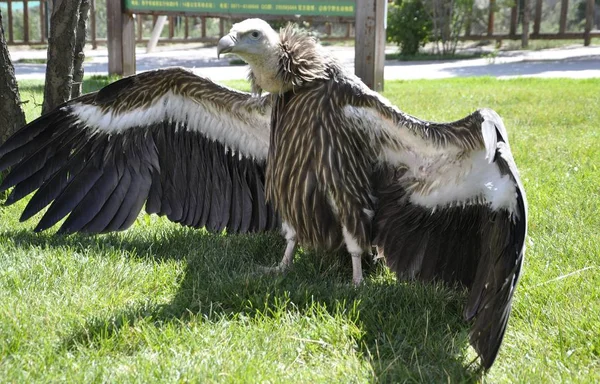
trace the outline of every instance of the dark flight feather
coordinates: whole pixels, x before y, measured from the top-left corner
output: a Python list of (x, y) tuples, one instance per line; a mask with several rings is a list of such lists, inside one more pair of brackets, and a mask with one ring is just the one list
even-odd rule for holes
[[(57, 109), (25, 126), (0, 147), (2, 169), (13, 167), (0, 188), (4, 190), (15, 187), (6, 203), (14, 203), (37, 189), (20, 218), (26, 220), (50, 204), (37, 226), (36, 231), (46, 230), (66, 217), (59, 233), (83, 232), (96, 233), (127, 229), (132, 224), (145, 204), (148, 212), (165, 215), (171, 220), (185, 225), (217, 231), (227, 228), (229, 232), (270, 230), (277, 227), (278, 220), (273, 218), (268, 224), (254, 223), (255, 218), (276, 216), (269, 204), (252, 204), (253, 200), (264, 201), (264, 196), (256, 197), (265, 187), (248, 188), (248, 179), (264, 186), (264, 169), (267, 143), (259, 141), (258, 134), (268, 138), (268, 101), (222, 87), (180, 69), (156, 71), (117, 81), (98, 92), (72, 100)], [(243, 154), (248, 148), (235, 148), (235, 142), (223, 143), (211, 137), (223, 129), (240, 129), (245, 138), (244, 144), (254, 146), (256, 153)], [(181, 103), (183, 108), (200, 106), (206, 110), (205, 116), (195, 108), (177, 120), (173, 120), (167, 107), (159, 101), (165, 97), (173, 99), (169, 103)], [(232, 118), (220, 122), (215, 111), (222, 114), (227, 110), (235, 110), (240, 127), (226, 126)], [(146, 116), (153, 116), (145, 126), (143, 120), (137, 120), (136, 113), (141, 108), (147, 110)], [(234, 184), (240, 201), (233, 201)], [(231, 219), (232, 211), (238, 216)]]

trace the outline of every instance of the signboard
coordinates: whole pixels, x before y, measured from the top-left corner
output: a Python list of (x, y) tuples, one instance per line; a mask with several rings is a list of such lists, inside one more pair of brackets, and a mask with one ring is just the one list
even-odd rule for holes
[(123, 0), (126, 11), (133, 13), (156, 12), (164, 11), (169, 12), (232, 14), (239, 14), (250, 15), (254, 14), (271, 15), (286, 15), (354, 17), (355, 9), (355, 0), (238, 0), (216, 0), (212, 1), (204, 0)]

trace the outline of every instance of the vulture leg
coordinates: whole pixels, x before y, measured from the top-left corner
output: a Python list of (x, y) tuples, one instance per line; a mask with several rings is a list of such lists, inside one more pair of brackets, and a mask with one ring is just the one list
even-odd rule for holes
[(362, 282), (363, 278), (361, 260), (361, 253), (355, 254), (357, 253), (352, 253), (351, 255), (352, 259), (352, 263), (353, 275), (352, 279), (353, 283), (355, 286), (359, 286)]
[(296, 233), (295, 229), (291, 227), (285, 220), (282, 224), (282, 229), (284, 233), (287, 243), (283, 258), (275, 269), (276, 272), (284, 272), (288, 270), (292, 266), (293, 262), (293, 257), (295, 253), (296, 243)]
[(263, 273), (281, 273), (285, 272), (290, 269), (293, 264), (293, 259), (295, 252), (297, 242), (296, 239), (296, 232), (287, 222), (283, 222), (282, 226), (282, 230), (287, 241), (287, 243), (283, 258), (276, 267), (262, 267)]
[(275, 269), (278, 272), (284, 272), (288, 270), (292, 266), (293, 262), (293, 257), (295, 253), (296, 243), (295, 237), (294, 239), (288, 239), (286, 247), (283, 258)]
[(352, 268), (353, 272), (352, 281), (355, 286), (359, 286), (363, 280), (362, 266), (361, 262), (363, 251), (361, 247), (358, 243), (357, 238), (350, 233), (345, 226), (342, 226), (342, 231), (346, 247), (351, 256), (352, 260)]

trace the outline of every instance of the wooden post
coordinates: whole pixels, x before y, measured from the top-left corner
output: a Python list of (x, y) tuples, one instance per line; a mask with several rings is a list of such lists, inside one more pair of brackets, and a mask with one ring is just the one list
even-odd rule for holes
[(586, 19), (584, 33), (584, 46), (589, 46), (591, 43), (591, 39), (590, 32), (592, 28), (594, 17), (594, 12), (595, 8), (594, 7), (594, 0), (587, 0), (586, 5)]
[(92, 49), (97, 49), (97, 40), (96, 19), (96, 11), (95, 6), (96, 0), (91, 0), (90, 3), (90, 13), (89, 17), (90, 19), (91, 35)]
[(189, 37), (189, 21), (187, 16), (184, 16), (184, 27), (185, 25), (184, 32), (184, 39), (186, 39), (186, 41)]
[(516, 36), (518, 13), (517, 5), (515, 5), (511, 8), (511, 12), (510, 25), (509, 34), (511, 38), (515, 36)]
[(136, 74), (136, 58), (135, 51), (136, 47), (135, 28), (135, 22), (132, 14), (122, 13), (122, 46), (123, 68), (123, 76), (130, 76)]
[(29, 37), (30, 39), (29, 32), (29, 17), (28, 0), (24, 0), (23, 3), (23, 23), (24, 21), (23, 30), (23, 42), (25, 43), (29, 43)]
[(201, 38), (205, 38), (206, 36), (206, 17), (202, 16), (201, 19)]
[(168, 37), (169, 39), (173, 39), (174, 35), (175, 19), (173, 16), (169, 16), (168, 19), (169, 28), (168, 31)]
[(123, 75), (122, 41), (122, 13), (120, 0), (106, 0), (107, 24), (107, 37), (108, 59), (108, 68), (109, 74)]
[(522, 35), (521, 44), (522, 48), (528, 48), (529, 34), (530, 13), (529, 6), (529, 0), (523, 0), (523, 5), (522, 28)]
[(488, 16), (487, 34), (488, 36), (492, 36), (494, 31), (494, 21), (495, 5), (496, 1), (494, 0), (490, 0)]
[(541, 18), (542, 12), (542, 7), (543, 1), (541, 0), (536, 0), (536, 2), (534, 20), (533, 35), (539, 35), (540, 31)]
[(8, 27), (8, 43), (10, 44), (14, 43), (13, 24), (12, 6), (12, 2), (11, 0), (7, 0), (7, 7)]
[(131, 75), (135, 73), (135, 34), (133, 17), (129, 14), (124, 13), (121, 6), (121, 0), (106, 0), (107, 30), (108, 64), (109, 74), (114, 74), (126, 76)]
[(46, 28), (46, 20), (45, 9), (46, 5), (45, 0), (40, 0), (40, 8), (39, 6), (40, 12), (40, 41), (41, 43), (45, 43), (47, 35)]
[(568, 10), (568, 5), (569, 1), (567, 0), (561, 0), (561, 8), (560, 17), (559, 30), (559, 34), (564, 34), (566, 31), (567, 14)]
[(464, 34), (465, 38), (468, 38), (471, 34), (472, 28), (473, 12), (473, 8), (475, 5), (473, 4), (469, 10), (467, 11), (466, 20), (465, 18)]
[(356, 0), (356, 7), (355, 60), (355, 73), (368, 86), (378, 92), (383, 91), (384, 85), (384, 80), (383, 76), (385, 56), (385, 31), (384, 27), (385, 23), (386, 3), (380, 0)]
[(144, 15), (140, 14), (138, 14), (136, 16), (137, 25), (136, 27), (137, 39), (140, 43), (143, 38), (143, 19)]

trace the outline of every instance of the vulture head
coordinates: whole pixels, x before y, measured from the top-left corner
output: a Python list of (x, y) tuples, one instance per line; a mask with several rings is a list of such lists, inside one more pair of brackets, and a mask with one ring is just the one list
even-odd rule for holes
[(218, 56), (228, 53), (236, 55), (250, 65), (250, 73), (249, 77), (253, 84), (253, 89), (259, 93), (263, 90), (273, 93), (284, 93), (296, 87), (303, 86), (309, 82), (320, 79), (326, 79), (330, 77), (328, 70), (335, 62), (318, 43), (314, 37), (299, 29), (295, 25), (290, 24), (279, 32), (274, 31), (268, 23), (260, 19), (248, 19), (238, 23), (234, 24), (229, 34), (221, 38), (218, 43), (217, 52)]

